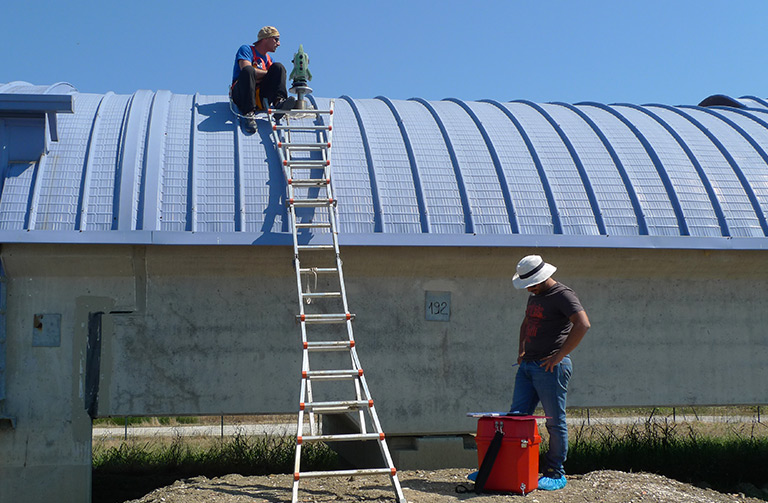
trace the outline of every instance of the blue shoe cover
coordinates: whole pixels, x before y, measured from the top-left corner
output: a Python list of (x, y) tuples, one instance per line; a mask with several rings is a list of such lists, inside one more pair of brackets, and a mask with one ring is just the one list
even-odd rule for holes
[(561, 489), (565, 487), (567, 483), (565, 476), (555, 479), (544, 476), (542, 476), (538, 481), (538, 489), (548, 491), (552, 491)]
[(467, 479), (474, 482), (476, 481), (479, 471), (474, 471), (476, 472), (470, 473), (468, 476), (467, 474)]

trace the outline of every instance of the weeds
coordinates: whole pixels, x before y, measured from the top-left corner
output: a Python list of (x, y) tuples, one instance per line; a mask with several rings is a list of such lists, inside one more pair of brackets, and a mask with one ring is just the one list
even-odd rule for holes
[[(216, 476), (231, 473), (238, 473), (242, 475), (260, 475), (272, 473), (292, 473), (296, 442), (295, 438), (287, 437), (263, 436), (254, 437), (238, 434), (225, 441), (214, 440), (198, 445), (189, 442), (188, 438), (177, 436), (169, 443), (128, 441), (109, 448), (97, 443), (93, 450), (93, 473), (128, 473), (173, 472), (185, 477), (197, 475)], [(336, 454), (324, 444), (309, 444), (302, 447), (302, 470), (318, 470), (332, 468), (337, 462)]]
[[(678, 422), (674, 420), (674, 411), (654, 409), (644, 422), (629, 424), (601, 423), (599, 419), (570, 427), (569, 453), (565, 468), (569, 474), (581, 474), (597, 470), (643, 471), (659, 474), (685, 482), (708, 486), (721, 491), (732, 492), (739, 483), (750, 483), (760, 487), (766, 483), (765, 468), (768, 464), (768, 426), (764, 422), (711, 424)], [(110, 503), (116, 484), (126, 482), (138, 497), (155, 487), (166, 485), (177, 479), (201, 475), (213, 477), (236, 473), (246, 476), (293, 472), (296, 437), (282, 436), (251, 436), (237, 434), (226, 439), (207, 439), (176, 436), (170, 442), (161, 440), (145, 441), (133, 440), (113, 446), (98, 443), (93, 447), (94, 502)], [(302, 448), (302, 471), (335, 469), (338, 464), (337, 454), (324, 444), (304, 444)], [(540, 430), (544, 441), (542, 451), (546, 450), (546, 430), (542, 426)], [(186, 418), (174, 418), (175, 423), (183, 423)]]
[(765, 483), (765, 468), (768, 464), (768, 438), (763, 431), (757, 431), (758, 427), (766, 428), (757, 422), (743, 429), (733, 428), (718, 435), (707, 435), (691, 424), (674, 422), (667, 419), (649, 418), (644, 423), (625, 425), (602, 424), (590, 426), (584, 425), (571, 429), (568, 458), (565, 469), (570, 473), (584, 473), (595, 470), (610, 469), (624, 471), (643, 471), (657, 473), (689, 483), (706, 484), (723, 491), (730, 490), (739, 483), (746, 482), (760, 485)]

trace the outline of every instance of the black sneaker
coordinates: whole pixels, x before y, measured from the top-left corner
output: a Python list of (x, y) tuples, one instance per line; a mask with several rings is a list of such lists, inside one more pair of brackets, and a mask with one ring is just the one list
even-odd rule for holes
[[(296, 99), (292, 96), (287, 98), (279, 100), (275, 105), (275, 110), (289, 110), (293, 109), (296, 103)], [(275, 121), (279, 121), (284, 115), (283, 113), (275, 113), (274, 116)]]
[(249, 134), (254, 134), (257, 130), (258, 126), (255, 112), (252, 111), (244, 115), (241, 119), (241, 121), (244, 131)]

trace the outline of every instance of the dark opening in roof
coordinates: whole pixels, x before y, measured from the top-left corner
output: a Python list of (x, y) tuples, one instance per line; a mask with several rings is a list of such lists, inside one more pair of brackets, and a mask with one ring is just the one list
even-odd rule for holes
[(698, 106), (705, 107), (720, 106), (724, 106), (736, 108), (745, 108), (747, 106), (737, 100), (725, 95), (718, 94), (710, 96), (702, 101)]

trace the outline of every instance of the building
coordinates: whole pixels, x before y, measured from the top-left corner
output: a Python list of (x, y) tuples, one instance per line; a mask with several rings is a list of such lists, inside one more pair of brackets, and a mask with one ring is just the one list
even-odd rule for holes
[[(461, 436), (475, 427), (467, 411), (507, 409), (511, 397), (518, 328), (526, 295), (511, 288), (511, 276), (520, 257), (534, 251), (559, 267), (556, 277), (578, 291), (594, 326), (577, 351), (569, 399), (572, 406), (766, 404), (768, 268), (764, 249), (768, 244), (768, 103), (758, 98), (713, 97), (696, 106), (581, 104), (445, 100), (438, 101), (336, 98), (332, 159), (347, 285), (361, 355), (381, 419), (400, 465), (438, 463), (430, 453), (464, 450)], [(0, 85), (0, 254), (3, 270), (0, 301), (0, 499), (88, 501), (92, 416), (269, 413), (296, 412), (300, 363), (291, 242), (284, 202), (285, 182), (266, 123), (251, 137), (237, 128), (226, 97), (138, 91), (132, 95), (82, 94), (66, 83), (40, 87), (18, 82)], [(307, 243), (328, 243), (327, 232), (305, 233)], [(320, 109), (329, 105), (328, 98), (311, 98)]]

